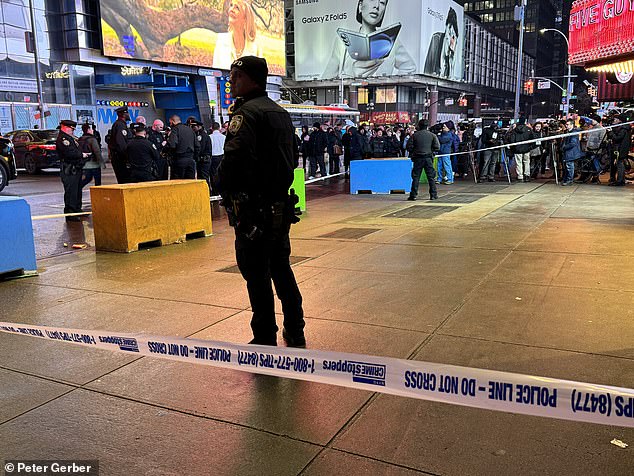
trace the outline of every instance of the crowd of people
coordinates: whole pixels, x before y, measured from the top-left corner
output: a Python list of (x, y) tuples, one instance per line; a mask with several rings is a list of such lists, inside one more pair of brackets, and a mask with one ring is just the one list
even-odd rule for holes
[[(194, 117), (189, 117), (184, 124), (179, 116), (174, 115), (170, 118), (168, 127), (159, 119), (154, 120), (151, 126), (147, 126), (146, 117), (139, 116), (133, 124), (127, 125), (130, 117), (126, 106), (116, 109), (118, 118), (106, 136), (109, 157), (118, 183), (138, 182), (173, 179), (201, 179), (207, 182), (211, 195), (217, 195), (216, 182), (217, 170), (224, 153), (225, 134), (228, 123), (222, 127), (218, 122), (214, 122), (210, 130), (206, 130), (203, 124)], [(85, 184), (91, 181), (86, 173)], [(90, 167), (90, 161), (84, 167)], [(95, 185), (99, 184), (95, 178)]]
[(629, 156), (632, 132), (627, 114), (612, 114), (602, 117), (595, 114), (587, 117), (557, 121), (528, 123), (521, 117), (516, 125), (504, 130), (498, 121), (492, 121), (482, 132), (479, 138), (474, 136), (470, 145), (473, 150), (490, 149), (474, 154), (473, 162), (480, 181), (494, 181), (496, 173), (506, 166), (511, 174), (514, 168), (517, 181), (528, 182), (537, 178), (561, 178), (561, 186), (568, 186), (574, 183), (601, 183), (600, 175), (609, 173), (609, 185), (622, 186), (626, 184), (626, 172), (630, 170)]
[[(630, 167), (629, 155), (632, 131), (626, 114), (609, 114), (602, 117), (595, 115), (568, 120), (528, 123), (524, 117), (506, 129), (500, 120), (492, 120), (479, 131), (472, 122), (455, 125), (452, 121), (435, 124), (427, 131), (438, 139), (438, 148), (429, 152), (435, 158), (433, 173), (425, 167), (426, 174), (437, 184), (452, 185), (456, 179), (465, 180), (471, 175), (480, 183), (494, 182), (504, 175), (504, 180), (527, 182), (539, 178), (559, 178), (562, 187), (577, 183), (601, 183), (600, 175), (609, 173), (609, 185), (624, 186)], [(108, 156), (118, 183), (197, 178), (206, 181), (212, 196), (220, 194), (217, 188), (217, 172), (224, 153), (225, 137), (230, 124), (214, 122), (209, 132), (195, 117), (189, 117), (184, 124), (179, 116), (171, 116), (167, 128), (161, 119), (155, 119), (150, 127), (142, 115), (131, 125), (127, 106), (116, 109), (118, 118), (106, 136)], [(358, 126), (315, 122), (311, 128), (305, 125), (295, 139), (296, 152), (309, 179), (343, 173), (348, 177), (350, 161), (376, 158), (412, 157), (412, 141), (417, 128), (410, 125), (380, 125), (373, 127), (363, 124)], [(68, 213), (81, 212), (81, 189), (93, 181), (97, 185), (101, 185), (101, 170), (105, 165), (98, 133), (92, 124), (82, 124), (82, 135), (77, 142), (82, 155), (81, 160), (62, 174), (65, 183), (71, 183)], [(66, 142), (70, 141), (75, 125), (67, 130)]]
[[(508, 174), (510, 181), (527, 182), (539, 178), (559, 178), (563, 186), (579, 183), (601, 183), (600, 175), (610, 172), (609, 185), (623, 186), (630, 167), (631, 127), (627, 124), (628, 116), (611, 114), (603, 117), (596, 115), (573, 119), (529, 123), (522, 117), (512, 127), (504, 128), (501, 120), (492, 120), (484, 128), (477, 130), (474, 123), (462, 123), (457, 126), (451, 121), (436, 124), (428, 129), (439, 138), (440, 149), (435, 152), (435, 184), (452, 185), (456, 179), (467, 179), (472, 173), (479, 183), (492, 182)], [(347, 126), (316, 123), (310, 128), (304, 125), (297, 141), (303, 164), (309, 179), (344, 172), (348, 175), (350, 161), (374, 158), (409, 157), (408, 142), (416, 131), (412, 125)], [(607, 131), (603, 126), (617, 126)], [(549, 139), (560, 134), (566, 137)]]

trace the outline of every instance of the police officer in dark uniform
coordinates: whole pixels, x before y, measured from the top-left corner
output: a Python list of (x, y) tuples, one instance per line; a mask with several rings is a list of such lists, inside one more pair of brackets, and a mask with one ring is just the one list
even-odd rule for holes
[(129, 182), (129, 173), (126, 162), (126, 150), (128, 141), (132, 138), (126, 122), (130, 120), (127, 105), (114, 110), (117, 114), (118, 118), (113, 125), (111, 129), (108, 145), (110, 154), (110, 158), (117, 181), (120, 184)]
[(223, 158), (218, 171), (221, 194), (236, 235), (236, 256), (239, 269), (246, 282), (253, 313), (251, 324), (254, 337), (250, 344), (277, 345), (277, 329), (271, 280), (282, 303), (284, 317), (284, 329), (282, 334), (288, 346), (305, 348), (304, 323), (301, 295), (290, 265), (290, 225), (299, 220), (295, 215), (296, 195), (288, 193), (298, 159), (294, 143), (294, 129), (289, 114), (266, 95), (267, 64), (265, 59), (252, 56), (238, 58), (231, 66), (230, 81), (233, 93), (238, 97), (227, 133)]
[[(89, 154), (82, 152), (79, 144), (73, 133), (77, 125), (76, 121), (68, 120), (62, 120), (60, 123), (60, 130), (56, 142), (56, 150), (61, 162), (60, 176), (64, 187), (64, 213), (82, 213), (82, 192), (81, 183), (84, 161)], [(65, 221), (80, 221), (80, 218), (76, 216), (67, 216)]]
[(179, 116), (175, 115), (170, 118), (170, 123), (171, 129), (167, 141), (167, 146), (171, 155), (171, 179), (195, 179), (196, 169), (196, 164), (194, 158), (194, 154), (197, 148), (196, 139), (193, 129), (182, 123)]
[(208, 185), (211, 195), (211, 163), (212, 145), (211, 140), (204, 128), (204, 124), (199, 121), (192, 121), (191, 126), (196, 135), (196, 140), (200, 147), (196, 155), (197, 175), (197, 179), (206, 181)]
[(134, 136), (128, 144), (126, 152), (127, 156), (127, 162), (129, 165), (129, 176), (131, 182), (139, 182), (152, 181), (156, 180), (156, 165), (159, 158), (159, 153), (156, 145), (149, 141), (146, 137), (146, 128), (144, 124), (140, 123), (136, 123), (131, 126)]

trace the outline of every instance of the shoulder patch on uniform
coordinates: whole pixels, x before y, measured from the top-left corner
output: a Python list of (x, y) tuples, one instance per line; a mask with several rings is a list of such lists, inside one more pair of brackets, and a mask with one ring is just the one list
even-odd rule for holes
[(241, 115), (236, 115), (234, 116), (233, 116), (229, 125), (228, 130), (230, 133), (235, 134), (238, 132), (242, 125), (245, 118)]
[(127, 130), (123, 129), (125, 130), (122, 130), (122, 134), (125, 136), (127, 136)]
[(66, 139), (65, 139), (61, 142), (63, 142), (63, 145), (68, 146), (70, 145), (70, 142)]

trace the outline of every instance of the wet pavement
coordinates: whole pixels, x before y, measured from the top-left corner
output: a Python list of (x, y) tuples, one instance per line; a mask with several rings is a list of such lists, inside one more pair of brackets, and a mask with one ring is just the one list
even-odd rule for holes
[[(634, 188), (587, 185), (560, 188), (550, 182), (477, 187), (472, 181), (441, 187), (439, 202), (407, 202), (404, 195), (348, 195), (345, 180), (335, 178), (329, 183), (308, 186), (308, 210), (292, 231), (294, 269), (304, 298), (309, 348), (404, 358), (634, 388), (634, 249), (632, 245)], [(557, 420), (467, 408), (324, 385), (114, 353), (0, 333), (0, 459), (100, 459), (101, 475), (137, 474), (318, 475), (345, 474), (504, 474), (629, 475), (634, 467), (634, 429)], [(242, 342), (250, 340), (248, 297), (240, 274), (226, 271), (235, 265), (232, 232), (218, 206), (214, 207), (214, 236), (129, 254), (95, 253), (90, 219), (68, 226), (61, 220), (40, 220), (35, 228), (40, 274), (33, 278), (0, 282), (1, 321)], [(15, 182), (6, 192), (25, 191), (34, 215), (57, 213), (62, 198), (51, 177), (39, 177), (48, 195), (35, 193), (32, 185)], [(90, 247), (69, 253), (63, 242), (85, 241)], [(625, 450), (610, 443), (614, 437), (630, 444)]]

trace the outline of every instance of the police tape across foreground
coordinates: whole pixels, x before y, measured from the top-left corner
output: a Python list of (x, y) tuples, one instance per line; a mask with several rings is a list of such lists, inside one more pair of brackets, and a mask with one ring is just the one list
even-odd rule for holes
[(219, 367), (275, 376), (329, 384), (382, 393), (477, 408), (537, 416), (634, 428), (634, 389), (584, 383), (565, 380), (401, 359), (336, 352), (253, 345), (246, 345), (204, 340), (149, 336), (116, 332), (94, 331), (26, 325), (16, 323), (0, 322), (0, 332), (64, 342), (88, 347)]

